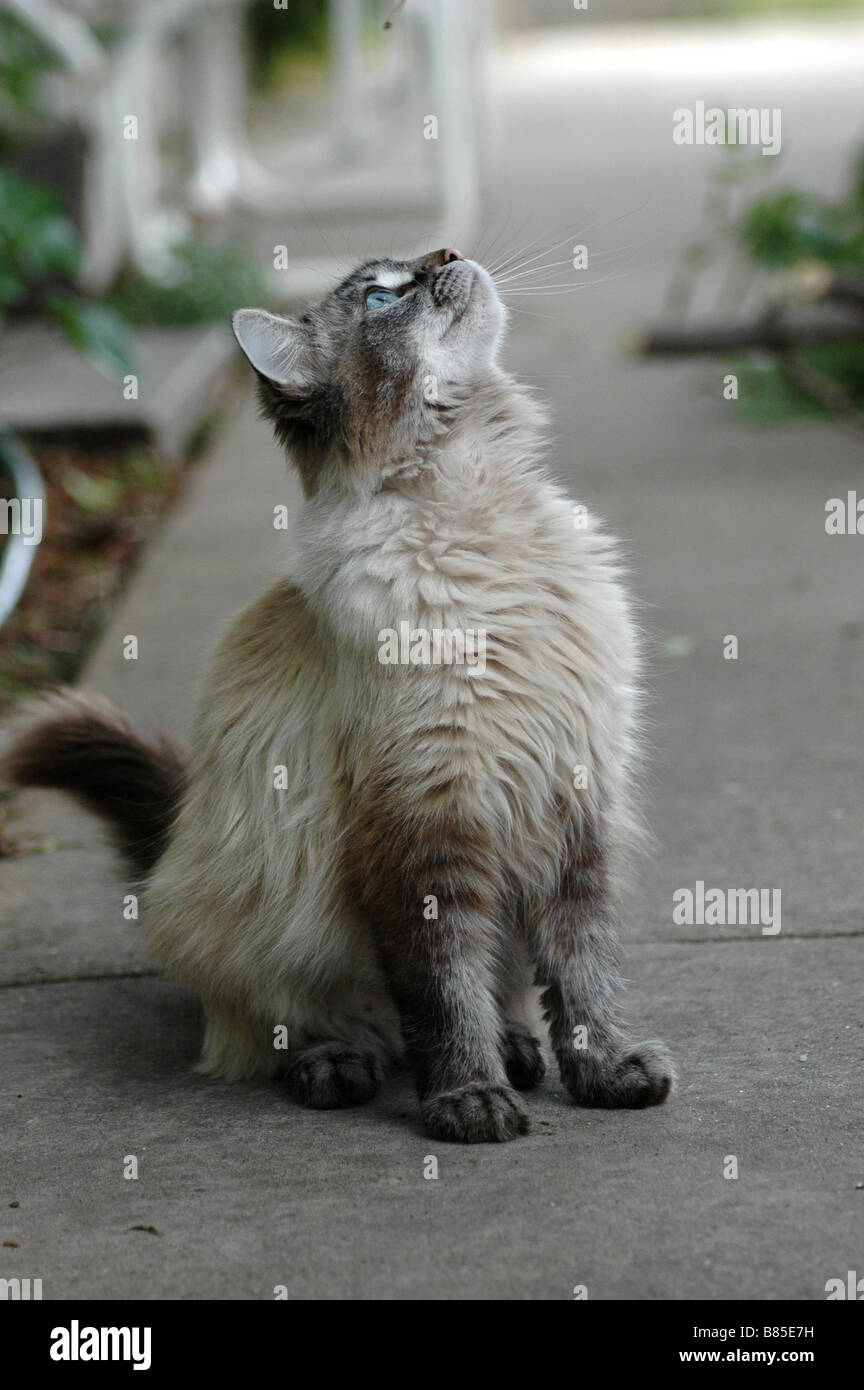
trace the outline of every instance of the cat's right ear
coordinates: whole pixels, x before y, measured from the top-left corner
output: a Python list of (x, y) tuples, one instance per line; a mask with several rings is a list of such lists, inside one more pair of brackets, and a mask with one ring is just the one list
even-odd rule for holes
[(280, 317), (263, 310), (243, 307), (232, 314), (232, 328), (238, 343), (252, 366), (261, 376), (286, 393), (299, 396), (307, 396), (314, 384), (308, 341), (300, 325), (293, 319)]

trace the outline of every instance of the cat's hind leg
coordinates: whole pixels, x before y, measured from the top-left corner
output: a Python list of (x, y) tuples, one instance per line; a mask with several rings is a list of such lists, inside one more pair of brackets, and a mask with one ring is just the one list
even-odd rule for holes
[[(205, 1000), (206, 1029), (198, 1071), (232, 1081), (255, 1076), (277, 1079), (297, 1103), (316, 1109), (344, 1108), (368, 1103), (380, 1092), (387, 1064), (399, 1056), (398, 1036), (381, 1009), (380, 1026), (370, 1027), (367, 1021), (316, 1006), (300, 1005), (283, 994), (278, 1002), (269, 1001), (265, 1018), (255, 1018), (242, 1008)], [(287, 1021), (273, 1024), (274, 1017)]]
[(546, 1058), (540, 1038), (548, 1041), (534, 986), (534, 964), (521, 934), (512, 932), (512, 923), (518, 919), (520, 896), (517, 879), (508, 881), (505, 911), (501, 914), (502, 932), (507, 948), (498, 963), (500, 1012), (502, 1020), (501, 1046), (506, 1072), (511, 1085), (518, 1091), (532, 1090), (543, 1080), (547, 1069)]
[(509, 1082), (516, 1090), (525, 1091), (534, 1089), (542, 1080), (546, 1073), (546, 1064), (540, 1042), (526, 1024), (512, 1019), (505, 1019), (505, 1028), (503, 1038), (504, 1063)]
[(576, 1105), (603, 1108), (640, 1108), (663, 1103), (673, 1089), (674, 1071), (667, 1049), (657, 1041), (629, 1044), (622, 1029), (616, 999), (619, 985), (616, 912), (607, 880), (604, 850), (588, 826), (578, 836), (574, 829), (555, 892), (524, 904), (524, 929), (536, 963), (537, 981), (563, 1083)]
[(293, 1098), (301, 1104), (314, 1109), (329, 1109), (359, 1106), (372, 1100), (380, 1090), (384, 1075), (381, 1057), (373, 1048), (353, 1045), (339, 1040), (310, 1042), (295, 1055), (286, 1072), (286, 1083)]
[(280, 1054), (273, 1048), (273, 1035), (262, 1021), (251, 1016), (246, 1009), (222, 1000), (217, 1003), (202, 995), (205, 1020), (204, 1038), (201, 1055), (195, 1069), (201, 1074), (218, 1077), (231, 1082), (258, 1076), (274, 1076), (281, 1068)]

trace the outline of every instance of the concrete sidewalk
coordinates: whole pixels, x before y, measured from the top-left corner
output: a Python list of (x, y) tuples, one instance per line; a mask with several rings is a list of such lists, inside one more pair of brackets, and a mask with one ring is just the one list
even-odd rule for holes
[[(718, 91), (694, 68), (573, 83), (535, 49), (502, 67), (504, 175), (487, 196), (489, 239), (554, 241), (597, 217), (596, 248), (634, 245), (628, 273), (576, 296), (519, 301), (506, 362), (551, 400), (556, 468), (628, 540), (653, 639), (651, 820), (661, 848), (644, 867), (627, 925), (627, 972), (634, 1032), (664, 1037), (680, 1064), (681, 1090), (669, 1106), (640, 1114), (570, 1109), (554, 1075), (530, 1101), (533, 1135), (505, 1146), (447, 1147), (423, 1137), (409, 1086), (396, 1082), (366, 1110), (304, 1113), (271, 1084), (227, 1086), (192, 1075), (200, 1031), (195, 1001), (152, 973), (136, 926), (122, 919), (123, 880), (93, 821), (47, 793), (22, 799), (22, 824), (47, 841), (45, 852), (0, 864), (3, 1063), (2, 1241), (1, 1277), (42, 1277), (44, 1298), (267, 1298), (282, 1284), (292, 1299), (569, 1299), (584, 1284), (591, 1299), (824, 1299), (826, 1281), (863, 1266), (864, 1156), (861, 1149), (864, 785), (864, 541), (825, 536), (824, 502), (859, 484), (862, 454), (857, 441), (826, 425), (747, 428), (721, 397), (722, 364), (636, 365), (618, 354), (623, 337), (656, 311), (680, 246), (695, 230), (711, 150), (679, 150), (669, 136), (672, 108)], [(187, 730), (201, 665), (223, 621), (291, 561), (291, 542), (271, 525), (276, 502), (296, 508), (297, 488), (246, 397), (136, 577), (86, 677), (143, 722)], [(850, 68), (773, 72), (767, 45), (764, 75), (751, 66), (735, 103), (783, 106), (787, 180), (836, 185), (851, 150), (834, 132), (858, 129), (861, 99)], [(705, 885), (782, 890), (782, 932), (770, 937), (755, 927), (675, 926), (672, 893)], [(122, 637), (138, 635), (139, 661), (122, 660)], [(527, 226), (506, 230), (514, 209), (532, 209)], [(723, 659), (725, 635), (738, 635), (739, 660)], [(438, 1156), (439, 1180), (424, 1180), (424, 1157)], [(138, 1156), (138, 1181), (124, 1179), (125, 1156)], [(723, 1179), (727, 1156), (738, 1158), (738, 1180)]]

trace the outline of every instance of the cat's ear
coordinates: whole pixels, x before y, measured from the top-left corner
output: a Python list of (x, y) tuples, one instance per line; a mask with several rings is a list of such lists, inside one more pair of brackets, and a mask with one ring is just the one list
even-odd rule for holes
[(260, 309), (242, 308), (232, 314), (232, 326), (237, 342), (255, 370), (274, 385), (293, 394), (307, 395), (314, 383), (308, 340), (301, 326), (293, 319), (280, 317)]

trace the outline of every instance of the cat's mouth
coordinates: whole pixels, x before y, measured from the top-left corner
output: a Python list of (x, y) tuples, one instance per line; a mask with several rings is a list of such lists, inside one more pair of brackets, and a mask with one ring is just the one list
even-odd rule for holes
[(446, 336), (463, 317), (474, 299), (481, 278), (472, 262), (461, 260), (444, 266), (436, 276), (433, 285), (433, 299), (437, 306), (450, 310), (452, 317), (442, 337)]
[(506, 314), (493, 281), (484, 267), (477, 262), (459, 259), (440, 268), (431, 282), (430, 297), (436, 311), (435, 338), (446, 356), (448, 371), (465, 374), (487, 367), (494, 361)]

